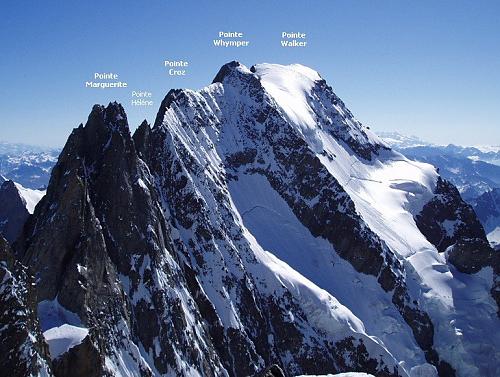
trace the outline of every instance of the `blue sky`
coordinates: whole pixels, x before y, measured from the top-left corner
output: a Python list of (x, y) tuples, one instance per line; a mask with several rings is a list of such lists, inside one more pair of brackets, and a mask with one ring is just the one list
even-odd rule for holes
[[(352, 1), (295, 1), (168, 1), (14, 1), (1, 1), (0, 53), (0, 140), (32, 143), (55, 146), (62, 145), (73, 128), (86, 120), (92, 105), (116, 100), (124, 104), (132, 130), (145, 118), (152, 122), (162, 99), (170, 88), (200, 88), (210, 83), (222, 64), (237, 59), (246, 65), (264, 62), (305, 64), (319, 71), (360, 121), (376, 130), (395, 130), (440, 143), (475, 144), (500, 144), (500, 1)], [(130, 85), (128, 89), (97, 90), (83, 87), (95, 72), (115, 72)], [(219, 31), (242, 31), (251, 44), (246, 48), (215, 48), (211, 43)], [(281, 31), (307, 32), (308, 48), (287, 50), (279, 45)], [(182, 78), (168, 76), (163, 65), (164, 59), (184, 59), (190, 62), (189, 76)], [(131, 90), (147, 90), (153, 93), (154, 106), (147, 108), (129, 106)]]

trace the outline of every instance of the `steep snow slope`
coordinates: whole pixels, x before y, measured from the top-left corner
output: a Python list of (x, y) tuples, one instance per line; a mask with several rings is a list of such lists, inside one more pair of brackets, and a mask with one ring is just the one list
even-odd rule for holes
[(46, 191), (28, 189), (19, 184), (9, 180), (2, 183), (0, 187), (0, 232), (11, 244), (15, 241), (20, 233), (29, 215), (33, 212), (36, 205), (44, 195)]
[[(410, 360), (409, 365), (424, 363), (425, 358), (408, 328), (401, 320), (398, 312), (391, 302), (391, 296), (380, 288), (374, 277), (357, 273), (350, 264), (336, 255), (332, 246), (327, 240), (313, 237), (308, 229), (300, 223), (283, 199), (274, 191), (265, 178), (259, 175), (241, 175), (237, 181), (232, 181), (229, 186), (232, 197), (243, 218), (244, 223), (262, 246), (283, 260), (287, 260), (292, 267), (332, 294), (341, 302), (362, 318), (367, 332), (381, 338), (398, 360)], [(359, 291), (364, 291), (364, 300), (359, 299)], [(385, 315), (374, 315), (375, 311)]]
[[(220, 180), (225, 173), (212, 164), (203, 176), (197, 168), (191, 170), (190, 160), (195, 159), (196, 148), (187, 150), (181, 140), (182, 133), (180, 129), (172, 133), (178, 139), (174, 141), (167, 139), (168, 149), (175, 147), (174, 151), (167, 150), (154, 155), (167, 170), (158, 176), (164, 201), (165, 210), (172, 215), (172, 221), (179, 230), (178, 247), (183, 250), (204, 292), (199, 292), (213, 307), (220, 324), (210, 324), (217, 329), (220, 325), (229, 345), (236, 342), (250, 350), (249, 356), (235, 354), (233, 349), (229, 349), (230, 357), (227, 361), (230, 374), (239, 374), (236, 369), (256, 362), (258, 370), (272, 362), (278, 362), (291, 373), (347, 370), (351, 367), (371, 369), (388, 368), (386, 374), (391, 374), (394, 367), (398, 368), (392, 356), (378, 340), (367, 335), (363, 323), (332, 296), (319, 288), (273, 255), (264, 250), (242, 224), (240, 215), (229, 197), (222, 198), (217, 191), (227, 189)], [(366, 356), (360, 354), (357, 361), (347, 355), (357, 353), (360, 346)], [(377, 355), (370, 366), (363, 359)], [(182, 186), (176, 187), (171, 185), (172, 179)], [(231, 360), (239, 360), (239, 367)], [(213, 154), (207, 158), (218, 158)], [(399, 373), (406, 375), (402, 368)]]
[[(318, 82), (323, 80), (316, 71), (299, 64), (284, 66), (273, 64), (260, 64), (252, 67), (252, 71), (260, 80), (263, 87), (283, 111), (292, 125), (296, 128), (312, 148), (316, 147), (318, 152), (322, 152), (328, 140), (324, 140), (325, 136), (321, 129), (316, 112), (320, 109), (315, 109), (310, 96)], [(362, 144), (383, 144), (373, 133), (366, 129), (361, 130), (361, 124), (356, 120), (340, 100), (338, 103), (332, 103), (334, 111), (342, 118), (343, 128), (337, 130), (348, 135)], [(327, 115), (332, 109), (327, 107), (321, 109), (322, 115)]]
[(36, 190), (23, 187), (21, 184), (15, 183), (15, 185), (22, 199), (25, 204), (27, 210), (31, 215), (34, 211), (35, 207), (37, 204), (45, 194), (47, 192), (44, 190)]
[[(191, 217), (191, 210), (176, 204), (180, 198), (163, 184), (162, 192), (169, 212), (184, 228), (179, 231), (185, 244), (196, 244), (197, 225), (207, 222), (218, 231), (223, 231), (232, 218), (241, 218), (248, 232), (243, 232), (255, 255), (261, 247), (272, 253), (337, 298), (362, 320), (368, 334), (375, 335), (404, 364), (407, 371), (427, 360), (435, 364), (443, 375), (472, 375), (495, 373), (500, 366), (490, 355), (498, 356), (500, 341), (494, 330), (498, 325), (495, 302), (490, 295), (493, 283), (493, 270), (486, 268), (475, 274), (463, 274), (455, 269), (418, 228), (415, 219), (435, 196), (438, 175), (430, 165), (411, 161), (393, 150), (357, 121), (316, 72), (298, 65), (286, 66), (263, 64), (248, 68), (233, 62), (223, 67), (210, 86), (198, 91), (171, 91), (162, 104), (153, 132), (166, 134), (159, 146), (166, 145), (170, 152), (158, 155), (171, 167), (156, 172), (158, 181), (165, 180), (165, 176), (179, 182), (179, 189), (190, 191), (183, 201), (207, 212), (207, 220)], [(450, 235), (455, 236), (459, 230), (451, 224)], [(162, 163), (153, 157), (152, 167)], [(228, 210), (228, 216), (213, 215)]]
[[(398, 360), (411, 360), (411, 363), (425, 363), (425, 358), (408, 328), (401, 322), (398, 312), (391, 302), (391, 295), (382, 290), (374, 277), (357, 273), (350, 264), (337, 256), (328, 240), (313, 237), (309, 230), (301, 224), (285, 202), (272, 188), (265, 178), (259, 175), (241, 175), (237, 181), (230, 182), (229, 188), (233, 199), (243, 218), (244, 223), (260, 244), (281, 259), (286, 261), (295, 269), (335, 296), (341, 302), (362, 318), (368, 333), (376, 335), (381, 338)], [(358, 291), (363, 291), (365, 298), (360, 301)], [(374, 315), (375, 311), (385, 315)]]

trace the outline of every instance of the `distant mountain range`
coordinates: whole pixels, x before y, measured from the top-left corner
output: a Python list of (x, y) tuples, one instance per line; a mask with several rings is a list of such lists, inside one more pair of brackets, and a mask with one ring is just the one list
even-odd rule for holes
[[(376, 134), (395, 149), (404, 149), (422, 147), (434, 147), (434, 153), (440, 154), (439, 153), (444, 150), (448, 154), (460, 155), (464, 157), (486, 161), (495, 164), (500, 165), (500, 145), (465, 146), (450, 144), (442, 145), (429, 142), (413, 135), (409, 136), (398, 132), (393, 132), (381, 131)], [(428, 153), (432, 154), (432, 148), (429, 148)]]
[[(27, 188), (36, 189), (42, 189), (47, 186), (50, 176), (51, 169), (55, 164), (61, 149), (36, 146), (18, 143), (0, 142), (0, 175), (4, 180), (9, 179), (14, 181)], [(1, 184), (2, 178), (0, 179)]]
[(453, 183), (459, 190), (465, 200), (471, 202), (482, 194), (500, 186), (500, 146), (473, 146), (441, 145), (433, 144), (422, 140), (414, 136), (408, 136), (395, 132), (379, 132), (378, 135), (389, 145), (394, 149), (399, 151), (409, 158), (430, 163), (439, 169), (441, 175)]

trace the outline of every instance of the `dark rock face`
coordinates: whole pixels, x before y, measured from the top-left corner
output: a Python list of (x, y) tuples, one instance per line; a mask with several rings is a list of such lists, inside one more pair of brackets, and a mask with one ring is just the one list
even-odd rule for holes
[(102, 366), (105, 362), (103, 356), (91, 341), (88, 335), (81, 343), (73, 347), (52, 362), (55, 377), (62, 376), (87, 377), (100, 377), (107, 374), (107, 371), (103, 370)]
[[(315, 111), (323, 115), (317, 127), (325, 129), (336, 139), (344, 143), (356, 154), (366, 160), (372, 160), (372, 156), (377, 156), (382, 151), (390, 149), (384, 145), (371, 141), (361, 123), (355, 119), (353, 115), (343, 102), (333, 91), (332, 87), (328, 85), (325, 80), (319, 80), (315, 85), (312, 91), (312, 95), (317, 101), (311, 103)], [(322, 105), (318, 108), (316, 107), (318, 103)]]
[(213, 80), (212, 83), (223, 83), (223, 80), (227, 77), (225, 76), (231, 75), (234, 69), (240, 66), (240, 63), (236, 61), (232, 61), (221, 67), (221, 68)]
[(450, 262), (454, 264), (456, 268), (463, 272), (474, 273), (487, 266), (493, 266), (494, 252), (488, 242), (483, 228), (471, 206), (463, 201), (458, 191), (451, 183), (439, 178), (435, 190), (435, 197), (423, 207), (421, 213), (416, 216), (417, 226), (430, 242), (441, 252), (448, 250)]
[[(354, 203), (336, 179), (329, 174), (326, 169), (300, 138), (290, 132), (279, 132), (284, 126), (284, 122), (278, 117), (269, 116), (265, 134), (279, 163), (279, 169), (267, 169), (262, 171), (272, 186), (287, 202), (297, 217), (311, 232), (316, 237), (320, 236), (330, 241), (335, 247), (340, 256), (350, 262), (357, 271), (371, 275), (378, 276), (384, 265), (384, 257), (395, 269), (399, 269), (386, 247), (375, 234), (368, 229), (355, 209)], [(317, 202), (314, 206), (308, 205), (307, 201), (314, 198)], [(391, 276), (391, 287), (395, 285), (395, 276)], [(335, 228), (328, 224), (336, 224)]]
[(477, 218), (472, 207), (463, 201), (457, 189), (450, 183), (438, 177), (435, 192), (435, 197), (425, 205), (420, 214), (416, 216), (417, 225), (421, 231), (432, 244), (435, 245), (439, 252), (443, 252), (450, 246), (454, 244), (461, 239), (472, 239), (485, 240), (486, 238), (484, 230)]
[[(37, 208), (33, 217), (26, 226), (23, 240), (17, 246), (18, 256), (37, 273), (39, 300), (53, 300), (56, 296), (61, 305), (77, 315), (90, 331), (89, 339), (54, 365), (62, 375), (71, 369), (70, 365), (81, 365), (92, 374), (112, 374), (108, 364), (120, 367), (122, 358), (128, 358), (136, 372), (146, 376), (153, 374), (151, 367), (161, 373), (171, 370), (182, 372), (175, 354), (182, 355), (195, 369), (203, 371), (208, 376), (215, 375), (221, 367), (192, 300), (185, 292), (182, 275), (172, 250), (169, 232), (152, 186), (152, 179), (144, 162), (138, 158), (123, 109), (119, 104), (110, 104), (107, 108), (95, 106), (85, 127), (81, 126), (73, 131), (54, 169), (46, 196)], [(152, 362), (149, 366), (138, 351), (138, 346), (150, 353)], [(96, 363), (89, 364), (88, 357)]]
[(0, 186), (0, 234), (2, 234), (8, 242), (13, 243), (20, 234), (25, 223), (29, 215), (26, 205), (20, 195), (18, 190), (13, 181), (7, 180)]
[(151, 161), (151, 154), (150, 156), (151, 151), (149, 147), (151, 143), (151, 128), (148, 122), (144, 120), (134, 133), (133, 138), (135, 144), (138, 157), (145, 161)]
[(257, 374), (256, 377), (286, 377), (286, 376), (282, 369), (277, 365), (271, 365), (271, 366), (267, 368), (263, 371)]
[(486, 238), (485, 232), (472, 207), (463, 201), (458, 191), (451, 183), (439, 178), (437, 182), (434, 198), (424, 206), (420, 214), (416, 216), (416, 224), (429, 241), (434, 244), (439, 251), (448, 253), (448, 260), (461, 272), (472, 274), (488, 266), (492, 267), (494, 272), (494, 282), (491, 293), (497, 304), (497, 313), (500, 317), (500, 254), (491, 247)]
[(51, 363), (47, 345), (44, 340), (37, 317), (36, 294), (34, 287), (34, 280), (28, 273), (26, 268), (14, 259), (7, 241), (0, 236), (0, 340), (0, 375), (17, 377), (47, 375), (52, 376)]
[(498, 271), (498, 259), (489, 244), (480, 239), (459, 239), (449, 250), (449, 260), (459, 271), (471, 274), (477, 272), (482, 268), (486, 266), (494, 266)]

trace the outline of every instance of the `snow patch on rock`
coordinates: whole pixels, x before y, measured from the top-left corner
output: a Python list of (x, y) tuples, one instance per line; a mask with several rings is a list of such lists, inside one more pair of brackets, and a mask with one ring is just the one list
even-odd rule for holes
[(52, 359), (55, 359), (73, 347), (80, 344), (88, 334), (88, 329), (67, 324), (65, 324), (58, 327), (54, 327), (48, 330), (43, 333), (45, 339), (49, 347), (50, 354)]

